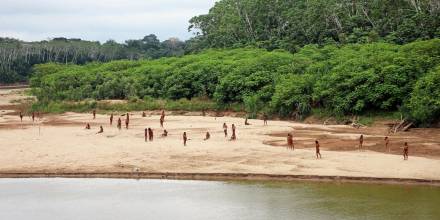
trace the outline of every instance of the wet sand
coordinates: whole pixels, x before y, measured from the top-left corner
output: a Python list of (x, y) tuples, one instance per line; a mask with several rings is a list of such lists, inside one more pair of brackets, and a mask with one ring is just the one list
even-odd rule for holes
[[(390, 154), (383, 146), (383, 138), (387, 130), (385, 126), (377, 126), (358, 129), (342, 125), (325, 125), (297, 123), (284, 121), (270, 121), (266, 127), (261, 120), (248, 120), (252, 125), (244, 126), (244, 119), (232, 117), (186, 116), (168, 115), (164, 124), (170, 135), (165, 138), (160, 137), (159, 112), (148, 112), (147, 117), (142, 117), (140, 112), (131, 112), (129, 129), (116, 129), (117, 115), (112, 126), (109, 125), (109, 116), (98, 114), (94, 120), (91, 114), (67, 113), (59, 115), (46, 115), (40, 120), (34, 122), (27, 116), (21, 124), (19, 117), (6, 107), (1, 107), (0, 112), (0, 162), (0, 174), (51, 174), (63, 176), (63, 174), (99, 174), (126, 173), (163, 174), (218, 175), (241, 176), (252, 175), (262, 178), (265, 174), (268, 179), (287, 175), (291, 178), (298, 177), (354, 177), (360, 180), (364, 178), (390, 178), (419, 180), (440, 180), (440, 129), (416, 129), (390, 136), (391, 146)], [(232, 142), (223, 136), (222, 123), (227, 122), (229, 129), (232, 123), (236, 123), (238, 140)], [(295, 151), (286, 150), (285, 137), (288, 132), (294, 132)], [(403, 141), (410, 142), (410, 157), (408, 161), (404, 161), (401, 155)], [(318, 161), (315, 157), (314, 141), (317, 137), (321, 142), (323, 158)], [(155, 137), (153, 142), (144, 142), (144, 130), (148, 126), (154, 130)], [(361, 133), (365, 136), (364, 146), (369, 148), (364, 151), (357, 151), (358, 138)], [(183, 147), (182, 134), (185, 130), (188, 134), (189, 140), (187, 146)], [(211, 140), (203, 141), (206, 131), (211, 132)], [(101, 124), (104, 128), (104, 134), (96, 134)], [(92, 130), (84, 129), (86, 122), (91, 124)]]

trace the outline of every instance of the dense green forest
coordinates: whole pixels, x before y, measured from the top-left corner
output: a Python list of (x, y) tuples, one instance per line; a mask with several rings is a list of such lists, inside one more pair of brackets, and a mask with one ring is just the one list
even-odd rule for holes
[(47, 106), (55, 102), (67, 102), (88, 99), (118, 99), (141, 100), (145, 103), (167, 100), (177, 105), (184, 104), (178, 100), (197, 100), (198, 104), (205, 102), (210, 106), (233, 106), (242, 105), (251, 117), (262, 111), (276, 116), (300, 119), (316, 110), (322, 111), (332, 115), (361, 115), (370, 112), (398, 112), (422, 126), (440, 122), (440, 0), (372, 0), (368, 1), (348, 0), (220, 0), (206, 14), (193, 17), (188, 28), (196, 36), (183, 42), (173, 38), (162, 42), (154, 35), (149, 35), (139, 40), (128, 40), (122, 44), (111, 41), (104, 43), (62, 38), (32, 43), (6, 38), (0, 39), (0, 83), (26, 80), (29, 73), (33, 71), (30, 81), (33, 93), (39, 98), (38, 106)]
[(136, 98), (148, 100), (158, 98), (175, 100), (180, 99), (204, 98), (224, 105), (232, 103), (243, 103), (247, 112), (254, 115), (258, 112), (265, 112), (283, 117), (300, 118), (310, 113), (314, 108), (324, 109), (334, 115), (361, 114), (370, 111), (400, 111), (407, 117), (422, 125), (428, 125), (440, 117), (440, 38), (401, 45), (387, 43), (347, 44), (343, 46), (333, 45), (320, 46), (316, 45), (308, 45), (293, 54), (283, 50), (268, 51), (260, 48), (212, 49), (196, 54), (179, 57), (134, 61), (114, 61), (106, 63), (90, 63), (85, 65), (43, 64), (35, 66), (31, 84), (34, 93), (40, 101), (98, 99), (127, 99)]
[(11, 83), (19, 81), (26, 81), (33, 64), (52, 62), (82, 64), (97, 61), (104, 62), (123, 59), (135, 60), (140, 59), (152, 59), (199, 52), (211, 48), (225, 48), (251, 46), (269, 50), (282, 49), (293, 53), (298, 51), (304, 46), (310, 44), (326, 45), (333, 44), (384, 42), (399, 44), (403, 44), (419, 40), (426, 40), (440, 37), (440, 0), (371, 0), (367, 1), (349, 0), (221, 0), (212, 7), (208, 14), (195, 16), (189, 21), (190, 25), (188, 29), (196, 35), (189, 40), (183, 41), (173, 38), (160, 42), (155, 35), (151, 34), (139, 40), (128, 40), (121, 44), (111, 40), (104, 43), (94, 42), (77, 39), (55, 38), (49, 41), (27, 42), (6, 38), (0, 38), (0, 83)]
[(110, 40), (102, 44), (94, 41), (86, 41), (78, 39), (55, 38), (49, 41), (31, 42), (24, 42), (19, 40), (7, 38), (0, 38), (0, 83), (10, 83), (26, 81), (33, 65), (36, 64), (51, 62), (57, 62), (67, 64), (83, 64), (96, 61), (105, 62), (113, 60), (127, 59), (131, 60), (144, 59), (153, 59), (161, 57), (176, 56), (184, 55), (185, 46), (185, 42), (181, 41), (176, 38), (171, 38), (162, 42), (159, 41), (155, 35), (151, 34), (139, 40), (128, 40), (122, 44)]
[(436, 0), (369, 0), (365, 1), (353, 0), (224, 0), (217, 2), (208, 14), (194, 17), (190, 20), (190, 29), (194, 29), (200, 36), (194, 40), (201, 48), (210, 47), (239, 47), (243, 45), (253, 45), (271, 50), (277, 48), (283, 49), (293, 52), (298, 51), (303, 46), (308, 44), (349, 43), (364, 43), (380, 41), (401, 44), (411, 42), (417, 39), (430, 39), (440, 37), (440, 1)]

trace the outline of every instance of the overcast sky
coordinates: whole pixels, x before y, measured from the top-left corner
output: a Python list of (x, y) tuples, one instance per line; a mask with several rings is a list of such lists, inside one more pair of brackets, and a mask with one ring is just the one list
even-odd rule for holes
[(187, 32), (188, 20), (195, 15), (206, 14), (217, 0), (0, 0), (0, 36), (17, 38), (28, 41), (45, 40), (55, 37), (80, 38), (87, 40), (98, 40), (102, 42), (111, 39), (121, 42), (127, 39), (139, 39), (151, 33), (155, 34), (162, 40), (174, 37), (185, 40), (193, 35)]

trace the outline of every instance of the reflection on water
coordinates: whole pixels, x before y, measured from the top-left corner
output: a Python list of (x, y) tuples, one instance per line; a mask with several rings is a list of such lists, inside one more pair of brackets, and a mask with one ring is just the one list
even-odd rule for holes
[(0, 179), (0, 219), (32, 219), (36, 220), (61, 219), (175, 219), (332, 219), (440, 219), (440, 187), (434, 187), (357, 184), (316, 183), (302, 182), (289, 183), (275, 182), (225, 182), (203, 181), (143, 180), (107, 179), (71, 179), (55, 178), (53, 179)]

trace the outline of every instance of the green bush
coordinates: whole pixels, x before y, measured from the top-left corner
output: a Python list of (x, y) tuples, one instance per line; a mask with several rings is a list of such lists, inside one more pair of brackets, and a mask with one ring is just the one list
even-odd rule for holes
[(440, 66), (435, 69), (437, 70), (432, 71), (425, 76), (420, 79), (416, 84), (410, 98), (408, 106), (410, 110), (412, 116), (416, 121), (425, 125), (429, 125), (431, 123), (440, 121)]

